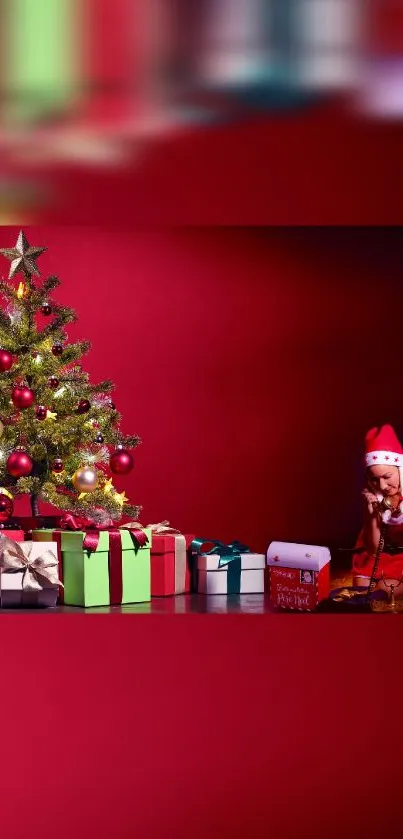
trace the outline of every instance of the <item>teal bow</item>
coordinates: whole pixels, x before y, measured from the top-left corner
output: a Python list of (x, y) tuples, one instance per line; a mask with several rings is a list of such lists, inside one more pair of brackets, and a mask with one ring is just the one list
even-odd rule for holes
[[(218, 565), (218, 569), (228, 566), (227, 577), (227, 595), (239, 595), (241, 588), (241, 554), (251, 552), (250, 548), (243, 544), (237, 541), (227, 545), (217, 540), (199, 538), (193, 540), (190, 546), (194, 561), (193, 564), (193, 582), (196, 592), (198, 587), (197, 557), (201, 554), (212, 555), (218, 555), (219, 559)], [(208, 545), (213, 545), (209, 550)]]
[[(247, 546), (237, 541), (235, 541), (227, 545), (220, 541), (206, 538), (199, 538), (193, 540), (190, 547), (192, 554), (219, 555), (219, 560), (218, 567), (221, 568), (236, 560), (240, 560), (242, 553), (250, 553), (251, 549)], [(210, 550), (204, 549), (204, 545), (214, 545)]]

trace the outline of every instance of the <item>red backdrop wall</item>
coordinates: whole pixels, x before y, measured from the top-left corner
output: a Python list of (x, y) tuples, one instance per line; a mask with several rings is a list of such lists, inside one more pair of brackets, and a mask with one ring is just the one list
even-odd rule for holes
[[(2, 623), (2, 675), (8, 690), (10, 723), (2, 731), (3, 791), (2, 825), (6, 836), (26, 839), (28, 813), (32, 813), (43, 837), (83, 836), (131, 836), (267, 837), (268, 832), (298, 837), (380, 835), (381, 826), (395, 828), (400, 779), (400, 697), (399, 638), (394, 621), (323, 614), (320, 619), (294, 615), (173, 616), (121, 615), (34, 616), (4, 613)], [(147, 520), (167, 516), (177, 525), (227, 537), (235, 535), (261, 545), (271, 536), (318, 539), (349, 534), (357, 524), (352, 506), (359, 484), (359, 444), (367, 425), (388, 418), (399, 427), (401, 360), (401, 264), (399, 231), (181, 231), (158, 233), (56, 228), (28, 231), (33, 243), (46, 242), (51, 251), (41, 259), (45, 271), (58, 271), (64, 282), (57, 297), (76, 306), (80, 319), (69, 334), (91, 338), (95, 346), (85, 362), (94, 378), (112, 375), (117, 383), (116, 401), (124, 416), (124, 427), (144, 435), (129, 488), (134, 499), (142, 501)], [(2, 229), (2, 245), (14, 243), (17, 231)], [(379, 667), (394, 678), (377, 678)]]
[[(88, 338), (94, 346), (83, 362), (94, 381), (110, 376), (116, 383), (115, 403), (123, 416), (123, 431), (138, 433), (144, 441), (137, 451), (135, 471), (128, 478), (115, 481), (135, 502), (143, 505), (143, 522), (167, 520), (180, 529), (222, 539), (238, 538), (261, 550), (274, 538), (316, 543), (349, 544), (359, 526), (362, 436), (370, 425), (389, 420), (403, 433), (400, 410), (402, 261), (399, 231), (365, 230), (275, 230), (219, 229), (155, 231), (90, 228), (30, 228), (27, 233), (32, 244), (46, 244), (50, 250), (39, 261), (43, 272), (57, 273), (62, 282), (56, 298), (76, 308), (79, 319), (69, 330), (70, 339)], [(2, 247), (14, 244), (18, 229), (2, 228)], [(22, 500), (17, 511), (28, 510)]]

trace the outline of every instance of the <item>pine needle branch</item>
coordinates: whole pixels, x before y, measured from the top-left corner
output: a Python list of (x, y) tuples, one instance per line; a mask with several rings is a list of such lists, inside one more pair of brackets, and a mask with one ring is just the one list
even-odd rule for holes
[(61, 282), (57, 276), (52, 275), (45, 279), (42, 285), (42, 289), (46, 292), (48, 292), (58, 287), (61, 283)]
[(107, 393), (111, 392), (115, 387), (114, 383), (110, 380), (106, 380), (98, 384), (89, 386), (89, 394)]
[(0, 292), (8, 301), (12, 301), (15, 300), (16, 296), (16, 292), (14, 288), (4, 281), (0, 281)]

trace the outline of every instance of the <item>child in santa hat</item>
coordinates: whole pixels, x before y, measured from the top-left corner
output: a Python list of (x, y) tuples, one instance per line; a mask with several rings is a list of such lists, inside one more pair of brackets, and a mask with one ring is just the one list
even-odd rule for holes
[(379, 428), (372, 428), (367, 434), (365, 440), (365, 471), (366, 486), (362, 493), (364, 502), (364, 515), (363, 528), (359, 536), (356, 547), (360, 550), (353, 556), (353, 584), (357, 586), (368, 586), (374, 567), (375, 559), (382, 535), (384, 540), (376, 575), (377, 584), (382, 587), (382, 574), (387, 579), (401, 580), (403, 573), (403, 449), (392, 426), (386, 425)]

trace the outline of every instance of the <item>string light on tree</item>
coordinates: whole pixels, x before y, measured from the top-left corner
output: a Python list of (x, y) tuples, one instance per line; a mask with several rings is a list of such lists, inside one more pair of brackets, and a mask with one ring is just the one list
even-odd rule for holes
[[(18, 411), (10, 415), (11, 416), (5, 417), (3, 415), (3, 424), (4, 426), (8, 426), (15, 425), (19, 420), (22, 414)], [(10, 405), (12, 405), (13, 404), (11, 400), (10, 401)]]

